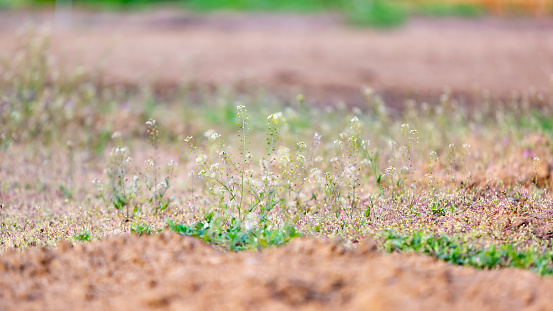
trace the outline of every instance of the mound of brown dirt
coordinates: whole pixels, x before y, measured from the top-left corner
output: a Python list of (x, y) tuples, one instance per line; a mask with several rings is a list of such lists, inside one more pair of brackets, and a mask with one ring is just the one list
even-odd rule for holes
[(392, 310), (446, 309), (459, 310), (553, 310), (553, 279), (540, 277), (528, 271), (516, 270), (503, 270), (485, 271), (453, 266), (421, 255), (380, 254), (370, 241), (364, 241), (358, 249), (349, 250), (327, 241), (307, 238), (296, 239), (287, 246), (254, 253), (229, 253), (219, 251), (195, 239), (171, 233), (165, 233), (153, 236), (115, 236), (103, 241), (73, 246), (66, 242), (61, 242), (58, 249), (29, 249), (21, 253), (8, 253), (0, 258), (0, 310), (148, 310), (153, 309), (196, 310)]

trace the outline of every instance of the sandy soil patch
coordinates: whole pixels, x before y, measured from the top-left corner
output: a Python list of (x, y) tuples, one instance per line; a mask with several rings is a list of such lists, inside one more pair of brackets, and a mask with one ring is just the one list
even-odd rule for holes
[(551, 310), (553, 283), (551, 278), (541, 278), (530, 272), (518, 270), (504, 270), (484, 271), (452, 266), (424, 256), (384, 254), (379, 253), (371, 241), (364, 241), (358, 249), (348, 250), (329, 241), (305, 238), (296, 239), (286, 246), (257, 253), (235, 253), (221, 252), (197, 240), (171, 233), (165, 233), (153, 236), (115, 236), (103, 241), (73, 246), (63, 241), (57, 249), (29, 249), (21, 253), (13, 253), (0, 257), (0, 307), (4, 310), (148, 310), (155, 309), (178, 310), (371, 310), (421, 310), (425, 309), (452, 310)]

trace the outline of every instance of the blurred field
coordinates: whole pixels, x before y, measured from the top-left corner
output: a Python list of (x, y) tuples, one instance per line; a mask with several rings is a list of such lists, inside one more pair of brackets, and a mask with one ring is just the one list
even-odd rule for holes
[(362, 102), (361, 87), (369, 86), (381, 93), (389, 103), (397, 107), (406, 96), (434, 102), (444, 90), (459, 96), (469, 103), (479, 96), (490, 96), (502, 99), (523, 95), (536, 97), (550, 93), (553, 68), (553, 37), (553, 22), (549, 20), (511, 20), (499, 18), (482, 18), (478, 20), (418, 18), (393, 31), (378, 31), (371, 29), (353, 29), (343, 24), (338, 16), (330, 15), (307, 17), (296, 15), (267, 15), (219, 14), (203, 16), (165, 10), (146, 13), (108, 13), (98, 14), (76, 11), (73, 15), (74, 28), (54, 27), (54, 14), (33, 12), (0, 13), (0, 38), (2, 45), (0, 52), (4, 57), (14, 59), (26, 39), (18, 29), (26, 24), (50, 26), (48, 50), (51, 66), (58, 71), (84, 70), (97, 84), (136, 87), (147, 84), (162, 92), (181, 85), (196, 89), (213, 89), (223, 85), (244, 90), (263, 88), (289, 99), (301, 92), (311, 99), (327, 105), (341, 101), (358, 104)]
[(486, 2), (474, 12), (474, 4), (344, 1), (348, 7), (325, 1), (288, 2), (248, 1), (191, 1), (153, 9), (138, 3), (91, 6), (80, 3), (71, 10), (27, 3), (20, 9), (0, 11), (0, 310), (70, 309), (85, 310), (221, 309), (252, 310), (374, 309), (379, 310), (429, 309), (548, 310), (552, 304), (553, 246), (553, 21), (533, 6)]
[(299, 1), (237, 0), (96, 0), (35, 0), (0, 0), (0, 8), (15, 8), (19, 7), (36, 8), (53, 7), (62, 8), (71, 5), (82, 8), (122, 10), (120, 9), (146, 9), (159, 6), (168, 6), (201, 12), (222, 11), (253, 11), (303, 13), (339, 13), (352, 24), (383, 27), (387, 27), (401, 24), (410, 16), (418, 15), (443, 16), (456, 16), (473, 17), (488, 13), (499, 15), (514, 15), (547, 16), (553, 12), (553, 1), (549, 0), (449, 0), (445, 1), (427, 0), (310, 0)]

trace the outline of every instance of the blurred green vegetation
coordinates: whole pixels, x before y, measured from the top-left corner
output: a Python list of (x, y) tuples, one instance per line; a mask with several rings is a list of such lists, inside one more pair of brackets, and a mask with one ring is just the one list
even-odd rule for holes
[[(402, 24), (410, 15), (451, 16), (449, 15), (469, 17), (477, 16), (485, 12), (481, 7), (470, 4), (449, 4), (438, 1), (415, 2), (407, 0), (285, 0), (278, 1), (268, 0), (72, 0), (57, 0), (58, 3), (71, 3), (76, 6), (95, 9), (112, 10), (145, 9), (160, 5), (172, 5), (199, 12), (226, 11), (253, 11), (276, 12), (306, 13), (339, 12), (353, 25), (367, 26), (388, 27)], [(37, 7), (54, 6), (56, 0), (0, 0), (0, 8), (29, 7)]]

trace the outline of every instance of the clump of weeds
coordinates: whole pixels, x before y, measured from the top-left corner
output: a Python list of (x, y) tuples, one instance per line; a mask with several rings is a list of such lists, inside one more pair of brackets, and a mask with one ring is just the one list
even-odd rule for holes
[(402, 111), (392, 112), (374, 89), (364, 89), (365, 105), (358, 107), (339, 106), (311, 107), (307, 99), (300, 95), (295, 102), (285, 103), (267, 95), (253, 96), (224, 90), (193, 96), (183, 89), (163, 99), (147, 89), (137, 92), (114, 87), (97, 88), (82, 71), (60, 74), (46, 55), (47, 37), (39, 35), (22, 51), (20, 59), (3, 63), (0, 91), (0, 252), (32, 246), (54, 245), (61, 239), (84, 241), (122, 233), (154, 234), (165, 228), (196, 237), (230, 250), (259, 249), (283, 244), (300, 235), (334, 238), (351, 247), (367, 235), (377, 239), (383, 249), (390, 251), (414, 250), (454, 263), (484, 268), (519, 267), (549, 275), (553, 217), (550, 192), (551, 125), (542, 117), (553, 113), (553, 100), (541, 98), (540, 105), (529, 105), (530, 98), (521, 97), (506, 103), (483, 97), (477, 108), (467, 108), (446, 93), (431, 104), (407, 101)]

